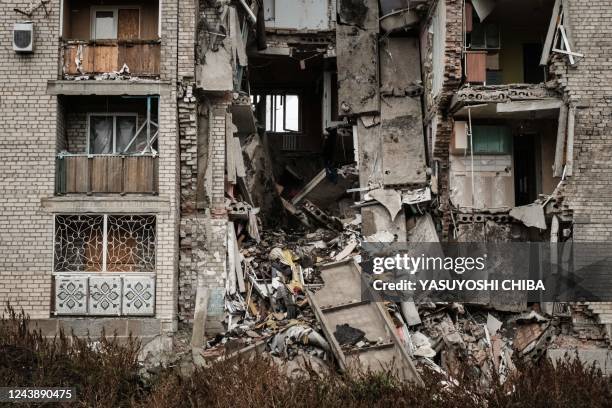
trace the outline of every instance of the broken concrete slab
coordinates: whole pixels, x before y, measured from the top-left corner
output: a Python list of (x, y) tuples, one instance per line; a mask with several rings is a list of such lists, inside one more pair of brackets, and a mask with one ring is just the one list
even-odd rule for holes
[(420, 92), (421, 74), (420, 64), (413, 64), (404, 62), (419, 58), (419, 44), (417, 36), (414, 37), (387, 37), (381, 42), (380, 51), (380, 75), (381, 93), (396, 96), (414, 95)]
[(378, 48), (377, 31), (369, 30), (365, 31), (353, 26), (338, 25), (336, 29), (338, 81), (338, 104), (340, 116), (350, 116), (371, 113), (378, 113), (380, 109), (378, 71)]
[(394, 220), (397, 215), (402, 209), (402, 198), (401, 194), (397, 191), (392, 189), (377, 189), (369, 192), (368, 195), (373, 199), (377, 201), (385, 207), (388, 211), (392, 220)]
[(546, 327), (537, 323), (531, 323), (533, 324), (522, 325), (518, 327), (515, 336), (513, 343), (513, 347), (519, 352), (523, 354), (528, 353), (530, 350), (529, 346), (539, 339), (545, 331)]
[[(365, 189), (370, 188), (382, 187), (383, 180), (382, 169), (382, 157), (380, 132), (378, 126), (367, 127), (362, 120), (358, 120), (356, 128), (357, 136), (357, 140), (359, 147), (358, 152), (359, 158), (358, 162), (359, 170), (359, 183), (360, 187)], [(364, 197), (365, 193), (363, 191), (361, 197)]]
[(414, 302), (401, 302), (400, 306), (402, 314), (408, 326), (415, 326), (421, 324), (421, 319), (418, 311), (416, 307)]
[(400, 213), (394, 220), (390, 219), (389, 213), (383, 205), (374, 205), (362, 208), (361, 212), (362, 216), (362, 233), (366, 240), (371, 237), (380, 232), (383, 232), (387, 235), (391, 234), (396, 242), (407, 242), (406, 223), (404, 213)]
[[(319, 321), (342, 370), (350, 366), (353, 361), (362, 364), (364, 368), (376, 371), (387, 371), (391, 365), (400, 378), (421, 383), (420, 377), (410, 357), (394, 329), (394, 324), (380, 302), (362, 301), (362, 273), (360, 268), (353, 259), (327, 264), (320, 268), (321, 278), (325, 284), (321, 289), (315, 292), (307, 291), (308, 299), (318, 321)], [(351, 347), (341, 346), (334, 334), (334, 329), (350, 321), (350, 326), (363, 332), (368, 340), (374, 340), (375, 344), (362, 347)]]
[(522, 222), (525, 226), (530, 227), (535, 227), (544, 230), (546, 229), (546, 224), (544, 212), (544, 208), (539, 204), (535, 203), (533, 204), (525, 205), (523, 206), (515, 207), (510, 211), (509, 215), (518, 220)]
[(196, 65), (196, 86), (204, 91), (225, 92), (230, 92), (234, 90), (233, 77), (233, 71), (231, 49), (231, 42), (227, 39), (223, 44), (216, 52), (211, 49), (207, 50), (205, 56), (205, 63)]
[(346, 171), (337, 171), (337, 178), (332, 181), (331, 177), (328, 177), (328, 173), (326, 169), (321, 170), (316, 176), (307, 183), (301, 191), (294, 196), (291, 202), (293, 205), (297, 205), (303, 200), (307, 200), (321, 208), (328, 208), (338, 201), (342, 196), (346, 194), (346, 190), (353, 186), (356, 182), (358, 177), (357, 173), (353, 167), (346, 166), (341, 169), (346, 169)]
[(495, 336), (496, 334), (502, 326), (503, 323), (489, 313), (487, 315), (487, 321), (486, 325), (489, 332), (491, 336)]
[(437, 232), (433, 219), (429, 213), (427, 213), (422, 216), (417, 217), (415, 226), (408, 232), (408, 238), (409, 242), (420, 243), (432, 243), (439, 242), (439, 238)]
[(431, 201), (431, 196), (432, 190), (428, 187), (423, 187), (425, 188), (415, 190), (405, 191), (402, 192), (402, 203), (409, 205), (416, 204), (424, 202)]
[(382, 141), (383, 183), (387, 186), (414, 184), (425, 184), (427, 179), (425, 156), (425, 142), (423, 134), (421, 111), (421, 103), (418, 98), (406, 97), (390, 97), (384, 99), (382, 105), (380, 130)]

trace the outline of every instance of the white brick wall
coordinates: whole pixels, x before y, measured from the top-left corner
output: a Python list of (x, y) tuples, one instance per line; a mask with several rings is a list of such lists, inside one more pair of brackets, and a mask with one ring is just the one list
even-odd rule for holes
[[(58, 79), (60, 0), (51, 0), (47, 6), (51, 15), (46, 18), (42, 8), (32, 15), (36, 33), (35, 52), (30, 55), (18, 55), (11, 50), (12, 23), (23, 20), (24, 16), (15, 12), (13, 8), (28, 9), (30, 0), (17, 0), (9, 3), (3, 2), (0, 6), (0, 113), (0, 217), (0, 302), (10, 301), (15, 307), (22, 308), (34, 319), (50, 318), (52, 304), (51, 293), (52, 271), (53, 215), (41, 208), (41, 199), (53, 197), (55, 178), (55, 150), (64, 148), (63, 133), (65, 126), (63, 112), (59, 111), (57, 97), (46, 94), (47, 81)], [(162, 42), (161, 79), (172, 82), (169, 90), (160, 96), (159, 175), (159, 196), (169, 201), (170, 210), (158, 214), (156, 318), (169, 322), (176, 319), (176, 297), (177, 293), (179, 196), (178, 186), (179, 160), (176, 97), (177, 69), (177, 26), (178, 0), (163, 0), (162, 5)], [(117, 202), (125, 198), (116, 196)]]

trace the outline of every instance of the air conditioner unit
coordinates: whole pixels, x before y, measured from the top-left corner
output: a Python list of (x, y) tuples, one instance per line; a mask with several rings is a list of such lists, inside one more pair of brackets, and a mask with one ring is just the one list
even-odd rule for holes
[(22, 22), (20, 23), (15, 23), (13, 31), (13, 48), (15, 52), (22, 53), (26, 53), (33, 52), (34, 35), (33, 26), (33, 22)]

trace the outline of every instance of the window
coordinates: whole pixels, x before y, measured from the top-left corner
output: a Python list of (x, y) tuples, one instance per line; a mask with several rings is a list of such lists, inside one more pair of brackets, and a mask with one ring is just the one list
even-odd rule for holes
[(104, 39), (136, 39), (140, 37), (140, 9), (136, 8), (112, 7), (92, 7), (91, 24), (91, 36), (93, 40)]
[(499, 27), (495, 24), (481, 24), (475, 22), (470, 37), (470, 49), (500, 49), (500, 34)]
[(297, 132), (301, 132), (301, 103), (299, 95), (295, 94), (275, 94), (271, 95), (256, 95), (251, 97), (252, 103), (260, 107), (265, 103), (265, 127), (267, 132), (278, 133)]
[(113, 114), (89, 114), (89, 135), (88, 154), (114, 154), (125, 153), (131, 150), (134, 146), (133, 140), (137, 129), (137, 114), (133, 113), (117, 113)]
[(55, 219), (54, 272), (151, 272), (155, 271), (156, 247), (156, 219), (154, 215), (57, 215)]
[(292, 95), (266, 95), (266, 131), (271, 132), (296, 132), (300, 131), (300, 103), (298, 95)]
[(98, 215), (83, 214), (79, 215), (56, 215), (55, 220), (54, 259), (54, 291), (55, 297), (54, 314), (59, 315), (117, 316), (129, 315), (150, 316), (155, 314), (155, 303), (156, 219), (154, 215)]
[(117, 38), (117, 9), (94, 9), (92, 12), (92, 39), (113, 39)]
[(511, 154), (512, 146), (512, 137), (510, 128), (503, 126), (476, 125), (472, 127), (474, 155), (495, 154), (502, 154), (506, 155)]

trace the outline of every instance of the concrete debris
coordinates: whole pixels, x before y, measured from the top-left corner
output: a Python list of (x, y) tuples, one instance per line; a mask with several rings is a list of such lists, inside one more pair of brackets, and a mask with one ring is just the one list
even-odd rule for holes
[(425, 335), (418, 331), (411, 335), (411, 340), (414, 347), (413, 356), (432, 358), (436, 356), (437, 352), (431, 347), (432, 345), (430, 339)]
[(371, 191), (366, 194), (366, 200), (368, 196), (375, 200), (384, 206), (388, 211), (393, 221), (402, 208), (402, 195), (398, 191), (391, 189), (377, 189)]
[(502, 327), (503, 323), (497, 319), (492, 315), (489, 313), (487, 316), (487, 328), (491, 336), (495, 336), (498, 331)]
[(431, 201), (432, 197), (431, 196), (431, 189), (428, 187), (424, 187), (424, 188), (402, 192), (402, 203), (408, 205), (417, 204), (426, 202)]
[(530, 227), (534, 227), (538, 228), (542, 230), (546, 230), (546, 222), (544, 213), (544, 209), (541, 205), (537, 203), (533, 203), (528, 205), (516, 207), (510, 210), (510, 216), (522, 222), (525, 226)]

